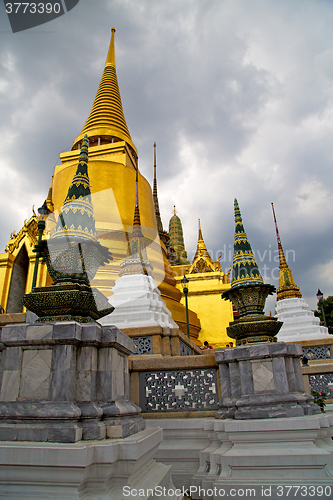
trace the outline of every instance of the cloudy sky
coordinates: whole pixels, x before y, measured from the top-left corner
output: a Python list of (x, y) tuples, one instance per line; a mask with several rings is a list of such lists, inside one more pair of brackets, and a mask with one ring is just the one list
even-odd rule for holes
[[(139, 168), (150, 182), (153, 172), (153, 142), (157, 141), (158, 189), (163, 223), (166, 229), (175, 204), (183, 223), (185, 242), (189, 257), (193, 257), (197, 240), (197, 219), (200, 218), (205, 242), (214, 259), (223, 250), (222, 269), (230, 268), (229, 255), (234, 233), (233, 200), (237, 197), (249, 239), (266, 282), (277, 285), (276, 240), (271, 205), (274, 201), (283, 246), (289, 257), (288, 261), (296, 282), (312, 308), (316, 306), (316, 292), (319, 286), (325, 295), (333, 294), (333, 207), (332, 184), (333, 138), (333, 0), (80, 0), (79, 4), (67, 14), (42, 26), (13, 34), (2, 1), (0, 5), (0, 208), (2, 216), (0, 246), (2, 252), (12, 231), (20, 229), (24, 220), (30, 218), (32, 205), (39, 207), (46, 197), (54, 167), (59, 161), (59, 153), (68, 149), (81, 130), (91, 108), (102, 73), (113, 26), (117, 29), (116, 42), (117, 74), (127, 123), (139, 153)], [(274, 310), (273, 297), (268, 304), (268, 309)]]

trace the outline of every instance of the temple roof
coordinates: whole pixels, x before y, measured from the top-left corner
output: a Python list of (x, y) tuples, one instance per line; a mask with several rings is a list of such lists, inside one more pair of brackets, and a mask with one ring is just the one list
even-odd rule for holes
[(199, 223), (199, 227), (198, 240), (196, 252), (191, 266), (188, 274), (200, 273), (205, 272), (212, 272), (216, 269), (210, 255), (207, 250), (202, 234), (200, 218), (198, 222)]
[(126, 122), (123, 110), (116, 72), (114, 35), (116, 30), (112, 27), (112, 33), (110, 45), (102, 77), (91, 111), (85, 124), (79, 136), (75, 139), (72, 149), (75, 149), (82, 140), (85, 134), (90, 138), (96, 138), (101, 137), (111, 142), (119, 140), (124, 141), (132, 148), (137, 156), (137, 150), (131, 138)]
[(295, 283), (293, 278), (292, 273), (287, 264), (282, 246), (278, 229), (274, 207), (273, 203), (271, 203), (272, 207), (275, 226), (277, 238), (279, 257), (279, 287), (277, 290), (277, 301), (287, 298), (301, 298), (302, 296), (300, 289)]
[(234, 201), (235, 225), (234, 254), (233, 257), (233, 275), (231, 285), (231, 289), (241, 286), (247, 286), (263, 284), (263, 279), (261, 275), (244, 228), (240, 211), (237, 200), (236, 198)]

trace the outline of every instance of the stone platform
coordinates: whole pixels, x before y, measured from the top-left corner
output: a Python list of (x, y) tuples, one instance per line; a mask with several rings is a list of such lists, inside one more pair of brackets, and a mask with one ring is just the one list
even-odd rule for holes
[[(140, 415), (140, 408), (129, 400), (128, 356), (134, 351), (134, 343), (122, 332), (114, 326), (103, 327), (95, 323), (60, 322), (7, 325), (2, 329), (0, 339), (0, 497), (15, 500), (39, 499), (48, 500), (58, 498), (62, 500), (121, 500), (126, 496), (123, 489), (141, 491), (140, 498), (152, 500), (159, 498), (157, 492), (164, 488), (173, 492), (170, 466), (154, 462), (153, 458), (162, 440), (162, 429), (145, 429), (145, 422)], [(176, 493), (170, 496), (170, 500), (180, 500)]]
[[(155, 462), (153, 458), (162, 439), (162, 429), (148, 429), (123, 439), (96, 441), (83, 441), (69, 444), (55, 443), (0, 442), (0, 497), (12, 500), (48, 500), (52, 499), (71, 500), (121, 500), (125, 498), (123, 488), (141, 490), (146, 493), (149, 489), (154, 491), (157, 487), (168, 490), (176, 490), (171, 481), (171, 467)], [(142, 494), (139, 498), (145, 500), (157, 500), (158, 496), (154, 495)], [(170, 496), (169, 500), (180, 500), (180, 497)]]
[[(331, 494), (327, 495), (314, 494), (310, 486), (321, 489), (325, 487), (333, 489), (333, 413), (297, 417), (273, 419), (233, 420), (201, 419), (193, 418), (159, 419), (147, 421), (148, 428), (163, 428), (163, 441), (156, 453), (155, 460), (172, 467), (172, 480), (177, 488), (185, 487), (191, 495), (192, 500), (220, 500), (224, 497), (243, 498), (263, 498), (267, 496), (275, 500), (288, 498), (331, 498)], [(304, 496), (304, 488), (295, 496), (295, 489), (286, 489), (296, 485), (305, 486), (312, 495)], [(263, 495), (261, 487), (264, 487), (267, 494)], [(235, 490), (241, 492), (239, 496), (235, 495)], [(246, 489), (252, 493), (245, 494)], [(219, 490), (225, 494), (218, 494)]]
[[(317, 494), (315, 488), (329, 488), (333, 493), (333, 416), (320, 414), (302, 417), (240, 421), (232, 420), (206, 420), (205, 430), (211, 437), (211, 442), (208, 447), (200, 452), (200, 467), (191, 480), (193, 487), (192, 499), (217, 500), (221, 498), (217, 493), (212, 496), (198, 494), (200, 488), (205, 491), (212, 489), (217, 492), (222, 489), (230, 496), (230, 489), (239, 490), (251, 489), (257, 493), (253, 496), (263, 498), (262, 487), (266, 488), (267, 496), (273, 500), (287, 498), (288, 486), (290, 495), (294, 498), (319, 498), (324, 495)], [(295, 484), (303, 487), (296, 496)], [(313, 495), (305, 495), (306, 488)]]

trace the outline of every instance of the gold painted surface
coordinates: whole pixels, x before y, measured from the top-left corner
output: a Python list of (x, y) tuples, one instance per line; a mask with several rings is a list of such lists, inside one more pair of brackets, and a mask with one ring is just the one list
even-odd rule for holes
[(181, 293), (181, 302), (185, 305), (185, 298), (182, 289), (181, 280), (185, 274), (189, 280), (188, 287), (188, 307), (197, 314), (200, 320), (201, 328), (197, 341), (203, 344), (205, 340), (214, 348), (220, 348), (233, 341), (227, 334), (226, 328), (233, 319), (233, 313), (231, 301), (225, 301), (221, 299), (222, 293), (230, 288), (230, 283), (223, 283), (224, 279), (224, 274), (219, 271), (193, 274), (187, 274), (191, 266), (173, 266), (173, 270), (179, 275), (176, 277), (177, 287)]

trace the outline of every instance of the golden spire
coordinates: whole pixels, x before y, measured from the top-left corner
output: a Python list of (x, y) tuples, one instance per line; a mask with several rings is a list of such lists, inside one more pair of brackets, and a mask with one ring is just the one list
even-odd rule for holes
[(203, 238), (202, 234), (201, 227), (200, 219), (198, 219), (199, 228), (198, 241), (198, 246), (200, 241), (201, 242), (203, 243), (203, 247), (206, 249)]
[(112, 33), (110, 45), (106, 61), (106, 66), (109, 65), (114, 66), (112, 67), (116, 68), (115, 55), (115, 50), (114, 35), (116, 31), (116, 29), (112, 27), (111, 32)]
[(139, 207), (139, 203), (138, 186), (138, 168), (136, 171), (136, 189), (135, 208), (134, 215), (133, 226), (137, 228), (137, 231), (139, 231), (141, 235), (141, 223)]
[(52, 200), (52, 191), (53, 179), (53, 175), (51, 181), (51, 182), (48, 194), (46, 201), (47, 208), (49, 209), (51, 213), (54, 212), (54, 206)]
[(157, 185), (156, 164), (156, 143), (155, 141), (153, 145), (154, 149), (154, 170), (153, 191), (153, 196), (155, 212), (156, 219), (158, 232), (161, 233), (163, 232), (163, 225), (161, 220), (159, 206), (157, 190)]
[(200, 219), (198, 219), (198, 223), (199, 227), (197, 249), (194, 258), (193, 262), (189, 271), (190, 274), (206, 272), (211, 272), (215, 270), (213, 261), (212, 261), (211, 257), (208, 252), (202, 235), (201, 224)]
[(112, 142), (125, 141), (133, 151), (135, 157), (137, 157), (137, 150), (131, 138), (126, 122), (123, 110), (116, 72), (114, 35), (116, 30), (112, 27), (112, 36), (103, 74), (90, 114), (80, 134), (75, 140), (71, 149), (77, 149), (82, 141), (85, 134), (87, 134), (90, 141), (90, 146), (94, 145), (94, 141), (98, 139), (98, 145), (102, 143), (104, 144)]
[(273, 202), (272, 204), (271, 202), (277, 238), (279, 255), (279, 287), (277, 291), (277, 301), (287, 298), (301, 298), (302, 296), (300, 289), (295, 283), (291, 272), (286, 261), (279, 234), (276, 218)]

